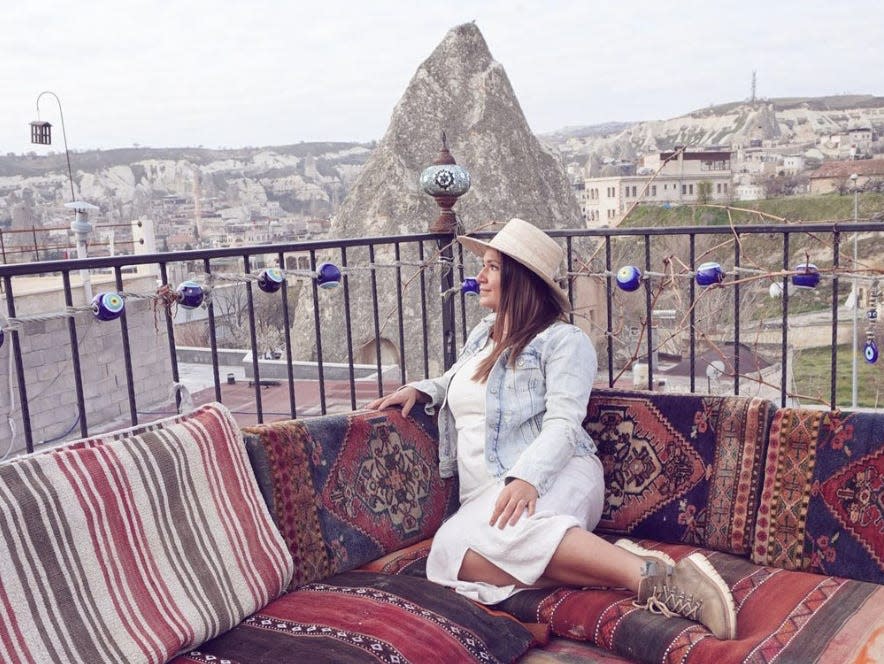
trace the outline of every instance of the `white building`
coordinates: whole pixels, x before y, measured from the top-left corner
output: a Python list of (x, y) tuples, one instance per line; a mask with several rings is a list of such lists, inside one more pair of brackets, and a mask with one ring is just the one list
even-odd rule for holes
[(589, 227), (617, 225), (628, 210), (636, 203), (663, 205), (676, 205), (703, 201), (714, 202), (727, 202), (732, 199), (733, 189), (730, 151), (717, 150), (690, 152), (662, 152), (645, 158), (637, 175), (624, 175), (603, 169), (601, 176), (586, 179), (584, 188), (585, 218)]

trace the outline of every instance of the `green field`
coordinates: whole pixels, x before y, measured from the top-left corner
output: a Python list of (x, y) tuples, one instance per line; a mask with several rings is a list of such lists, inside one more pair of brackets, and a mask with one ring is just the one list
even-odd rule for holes
[[(829, 348), (819, 348), (796, 352), (794, 364), (794, 385), (791, 391), (806, 397), (817, 398), (825, 402), (829, 402), (831, 389), (831, 352)], [(858, 405), (866, 407), (884, 407), (884, 359), (875, 364), (868, 364), (862, 356), (862, 345), (866, 339), (861, 334), (859, 342), (857, 370), (858, 380)], [(852, 365), (851, 350), (849, 345), (838, 346), (836, 403), (840, 408), (849, 408), (851, 404), (852, 388)]]
[[(751, 211), (747, 212), (735, 209), (728, 210), (712, 206), (675, 206), (667, 209), (656, 205), (642, 205), (637, 207), (621, 225), (628, 227), (702, 225), (726, 225), (732, 222), (736, 224), (767, 223), (779, 223), (778, 218), (789, 222), (806, 221), (849, 221), (853, 219), (854, 195), (825, 194), (810, 196), (793, 196), (754, 201), (734, 201), (730, 208), (743, 208)], [(860, 194), (858, 198), (858, 216), (859, 220), (878, 219), (884, 218), (884, 194), (869, 192)], [(763, 216), (752, 211), (757, 211), (769, 216)]]

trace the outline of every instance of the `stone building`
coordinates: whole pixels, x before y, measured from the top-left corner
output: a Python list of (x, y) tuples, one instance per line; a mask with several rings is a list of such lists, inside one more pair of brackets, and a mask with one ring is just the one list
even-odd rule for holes
[(634, 176), (618, 172), (610, 174), (610, 167), (603, 169), (600, 177), (586, 178), (584, 195), (587, 225), (593, 227), (608, 225), (615, 227), (635, 203), (665, 205), (675, 205), (706, 201), (726, 202), (732, 200), (733, 186), (730, 151), (723, 150), (660, 152), (644, 158), (643, 165)]

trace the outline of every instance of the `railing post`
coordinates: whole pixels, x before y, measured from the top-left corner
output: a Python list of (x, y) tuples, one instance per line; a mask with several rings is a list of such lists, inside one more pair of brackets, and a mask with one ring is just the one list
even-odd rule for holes
[(448, 149), (445, 132), (442, 132), (442, 147), (436, 161), (421, 173), (420, 184), (425, 192), (434, 198), (441, 211), (439, 216), (429, 227), (430, 232), (444, 234), (437, 239), (440, 261), (443, 265), (440, 278), (441, 302), (441, 317), (443, 348), (443, 360), (445, 369), (451, 368), (456, 359), (455, 328), (455, 311), (454, 300), (452, 296), (454, 280), (453, 244), (459, 228), (457, 217), (452, 208), (459, 198), (469, 190), (470, 184), (469, 173), (458, 165)]

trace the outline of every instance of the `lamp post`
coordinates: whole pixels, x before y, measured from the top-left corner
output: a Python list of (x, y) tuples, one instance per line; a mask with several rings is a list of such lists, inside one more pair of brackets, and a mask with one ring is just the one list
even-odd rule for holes
[[(445, 131), (441, 133), (442, 145), (439, 155), (432, 165), (426, 168), (421, 174), (419, 181), (424, 192), (433, 197), (441, 211), (440, 215), (430, 226), (430, 232), (444, 234), (436, 240), (441, 259), (446, 266), (440, 277), (442, 293), (449, 293), (453, 285), (453, 257), (452, 244), (458, 229), (458, 220), (456, 214), (452, 209), (458, 198), (468, 191), (471, 183), (468, 171), (457, 164), (448, 147)], [(450, 368), (456, 360), (455, 339), (455, 312), (453, 298), (445, 297), (442, 303), (443, 357), (445, 370)]]
[(31, 129), (31, 143), (47, 145), (51, 144), (51, 124), (40, 120), (39, 102), (42, 96), (48, 94), (55, 98), (58, 105), (62, 128), (63, 136), (71, 193), (71, 202), (75, 199), (71, 167), (64, 120), (62, 108), (60, 100), (54, 92), (50, 91), (43, 91), (38, 96), (36, 100), (37, 120), (30, 123)]
[[(77, 256), (81, 260), (87, 257), (86, 243), (92, 228), (87, 219), (88, 211), (99, 208), (83, 201), (75, 200), (74, 186), (62, 106), (59, 98), (54, 92), (46, 90), (40, 93), (36, 100), (37, 120), (30, 123), (31, 131), (31, 142), (36, 144), (51, 145), (51, 123), (40, 120), (39, 101), (45, 95), (50, 95), (56, 99), (60, 115), (71, 196), (71, 202), (64, 205), (75, 211), (75, 218), (71, 225), (71, 229), (74, 233), (76, 238)], [(93, 296), (89, 271), (81, 268), (80, 273), (86, 303), (91, 302)]]
[[(854, 274), (852, 286), (853, 294), (852, 335), (852, 366), (851, 403), (853, 408), (857, 408), (858, 396), (858, 363), (857, 359), (858, 333), (858, 320), (859, 296), (856, 276), (858, 257), (858, 247), (857, 232), (854, 230), (853, 239), (853, 255), (852, 270)], [(855, 173), (849, 176), (853, 186), (854, 204), (853, 219), (855, 223), (858, 221), (858, 190), (857, 183), (859, 174)]]

